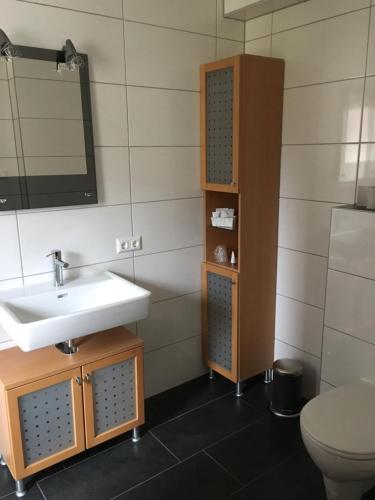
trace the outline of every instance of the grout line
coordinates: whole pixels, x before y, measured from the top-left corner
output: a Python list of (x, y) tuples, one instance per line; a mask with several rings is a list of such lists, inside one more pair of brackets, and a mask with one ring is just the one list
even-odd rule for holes
[(293, 345), (285, 341), (275, 337), (275, 340), (282, 343), (283, 344), (293, 348), (316, 359), (320, 361), (321, 361), (321, 358), (318, 356), (300, 348)]
[[(165, 425), (166, 424), (178, 419), (189, 414), (210, 404), (218, 401), (233, 394), (233, 391), (228, 391), (230, 392), (225, 393), (202, 404), (198, 406), (185, 411), (169, 419), (168, 419), (164, 422), (157, 425), (153, 427), (153, 430)], [(155, 407), (156, 409), (156, 404)]]
[(345, 271), (329, 267), (328, 266), (328, 271), (332, 271), (343, 274), (366, 280), (373, 282), (375, 282), (375, 278), (371, 278), (364, 276), (363, 276)]
[(201, 449), (200, 451), (194, 454), (190, 457), (186, 459), (184, 459), (170, 466), (148, 478), (147, 479), (136, 484), (128, 489), (113, 497), (109, 499), (111, 500), (115, 500), (117, 499), (126, 493), (127, 493), (134, 490), (143, 485), (150, 482), (154, 479), (162, 475), (170, 470), (175, 468), (194, 457), (202, 453)]
[(336, 388), (336, 386), (331, 383), (326, 381), (325, 379), (321, 378), (321, 382), (327, 383), (326, 384), (331, 386), (332, 388)]
[(347, 82), (351, 81), (362, 80), (366, 78), (366, 74), (362, 74), (364, 75), (359, 76), (343, 78), (339, 79), (331, 80), (326, 81), (309, 83), (305, 84), (297, 85), (286, 87), (284, 87), (284, 92), (286, 91), (304, 88), (309, 87), (314, 87), (322, 85), (329, 85), (339, 83)]
[(234, 480), (242, 486), (245, 485), (238, 478), (227, 469), (218, 461), (204, 449), (203, 452), (206, 456), (210, 459), (223, 471), (227, 474)]
[(200, 333), (193, 335), (168, 344), (163, 345), (154, 349), (144, 351), (145, 356), (152, 353), (162, 350), (166, 348), (180, 344), (192, 339), (197, 338), (202, 336), (202, 334)]
[(140, 85), (130, 84), (126, 84), (127, 88), (131, 87), (132, 88), (140, 88), (158, 90), (174, 91), (181, 92), (196, 94), (200, 94), (200, 90), (184, 89), (178, 88), (164, 87), (154, 86)]
[(39, 480), (38, 482), (37, 480), (36, 485), (40, 492), (44, 500), (47, 500), (47, 498), (41, 488), (39, 484)]
[(175, 296), (157, 300), (153, 301), (152, 304), (158, 304), (171, 301), (172, 300), (179, 299), (190, 296), (191, 295), (196, 295), (202, 292), (202, 288), (188, 292), (184, 294), (176, 295)]
[(313, 256), (315, 256), (326, 259), (328, 258), (328, 255), (324, 255), (316, 253), (306, 251), (298, 249), (288, 247), (280, 245), (278, 245), (278, 249), (279, 248), (290, 251), (301, 253)]
[(267, 38), (271, 38), (271, 33), (267, 35), (263, 35), (252, 39), (246, 40), (245, 39), (245, 44), (253, 42)]
[(24, 3), (29, 4), (35, 5), (41, 7), (45, 7), (54, 8), (71, 12), (73, 13), (76, 12), (83, 14), (93, 15), (95, 16), (102, 17), (115, 20), (122, 21), (122, 18), (114, 16), (111, 16), (107, 14), (98, 13), (86, 11), (75, 9), (70, 9), (66, 7), (63, 7), (46, 3), (41, 3), (30, 0), (17, 0)]
[(158, 437), (153, 434), (152, 430), (149, 430), (148, 433), (149, 434), (165, 448), (178, 462), (179, 463), (181, 463), (181, 459), (170, 450)]
[(354, 200), (348, 201), (330, 201), (318, 199), (304, 198), (299, 197), (291, 196), (280, 195), (280, 199), (292, 200), (309, 202), (316, 203), (323, 203), (337, 206), (338, 205), (343, 205), (352, 204)]
[(301, 303), (308, 306), (318, 309), (322, 311), (324, 310), (324, 307), (322, 307), (312, 304), (309, 303), (293, 297), (278, 292), (275, 294), (280, 296), (296, 302)]
[(371, 342), (367, 340), (363, 339), (359, 337), (343, 331), (337, 328), (329, 326), (328, 324), (324, 324), (324, 327), (328, 328), (338, 333), (351, 338), (360, 342), (366, 344), (370, 346), (375, 346), (375, 342)]
[(245, 490), (248, 486), (252, 484), (266, 476), (271, 473), (289, 460), (293, 457), (299, 454), (304, 450), (302, 449), (301, 449), (293, 453), (283, 460), (281, 461), (277, 464), (253, 479), (246, 483), (243, 487), (236, 491), (231, 493), (229, 496), (225, 497), (225, 500), (228, 500), (241, 491)]
[(359, 145), (360, 141), (358, 140), (359, 141), (338, 142), (320, 142), (300, 143), (284, 143), (283, 142), (282, 147), (292, 147), (311, 146), (329, 146), (338, 145), (342, 146), (353, 145)]
[[(237, 42), (241, 43), (241, 40), (236, 39), (222, 36), (218, 36), (216, 35), (216, 31), (215, 29), (215, 34), (210, 34), (192, 31), (180, 28), (173, 27), (161, 25), (150, 23), (143, 21), (128, 19), (124, 19), (125, 23), (126, 22), (148, 26), (151, 26), (156, 28), (160, 28), (179, 32), (187, 33), (204, 37), (211, 38), (219, 38), (225, 40)], [(217, 25), (217, 19), (216, 21), (215, 25), (216, 23)]]

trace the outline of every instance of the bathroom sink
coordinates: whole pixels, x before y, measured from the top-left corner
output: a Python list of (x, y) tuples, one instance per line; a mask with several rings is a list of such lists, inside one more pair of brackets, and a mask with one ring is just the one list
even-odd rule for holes
[(5, 331), (18, 345), (24, 351), (29, 351), (73, 339), (117, 326), (128, 324), (148, 317), (151, 293), (110, 272), (101, 272), (90, 275), (74, 278), (66, 282), (64, 286), (57, 288), (51, 283), (46, 283), (15, 288), (0, 293), (0, 325)]

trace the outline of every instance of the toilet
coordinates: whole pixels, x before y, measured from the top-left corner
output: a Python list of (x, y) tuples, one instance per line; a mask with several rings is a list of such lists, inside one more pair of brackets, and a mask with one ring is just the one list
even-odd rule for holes
[(301, 413), (300, 421), (302, 437), (307, 450), (313, 460), (323, 475), (328, 500), (360, 500), (363, 494), (375, 485), (375, 385), (365, 381), (361, 381), (352, 385), (339, 387), (318, 396), (305, 405)]

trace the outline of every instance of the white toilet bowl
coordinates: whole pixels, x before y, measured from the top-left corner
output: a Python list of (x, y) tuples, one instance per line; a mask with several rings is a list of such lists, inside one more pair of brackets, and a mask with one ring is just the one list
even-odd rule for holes
[(323, 474), (328, 500), (360, 500), (363, 494), (375, 485), (375, 385), (365, 382), (359, 382), (353, 385), (340, 387), (320, 395), (309, 402), (303, 409), (301, 413), (301, 432), (304, 443), (311, 457)]

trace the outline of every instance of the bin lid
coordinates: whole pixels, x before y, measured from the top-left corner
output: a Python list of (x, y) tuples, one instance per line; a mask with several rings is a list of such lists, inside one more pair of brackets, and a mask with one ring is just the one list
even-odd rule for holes
[(278, 373), (291, 375), (296, 376), (301, 376), (303, 372), (303, 368), (301, 364), (301, 363), (296, 360), (292, 359), (278, 359), (280, 360), (276, 360), (273, 364), (273, 370), (278, 372)]

